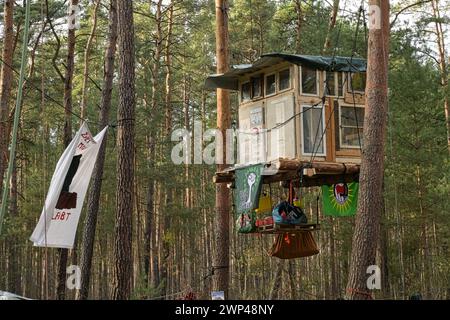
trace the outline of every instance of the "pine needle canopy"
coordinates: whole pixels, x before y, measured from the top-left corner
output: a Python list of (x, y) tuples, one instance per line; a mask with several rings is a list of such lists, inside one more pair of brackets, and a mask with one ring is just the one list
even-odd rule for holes
[(220, 74), (215, 74), (208, 77), (205, 82), (205, 88), (213, 90), (219, 88), (231, 90), (239, 90), (238, 82), (240, 77), (246, 74), (253, 73), (270, 66), (286, 61), (295, 64), (309, 67), (310, 68), (326, 71), (362, 73), (366, 72), (366, 68), (367, 64), (365, 59), (352, 57), (346, 57), (336, 56), (332, 57), (305, 55), (277, 53), (269, 53), (261, 56), (258, 60), (251, 64), (233, 65), (228, 73)]

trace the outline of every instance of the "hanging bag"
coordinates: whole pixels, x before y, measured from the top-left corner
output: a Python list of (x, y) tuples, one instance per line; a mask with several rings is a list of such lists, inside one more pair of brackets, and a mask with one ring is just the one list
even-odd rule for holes
[(302, 209), (294, 206), (290, 204), (286, 201), (281, 202), (273, 209), (272, 214), (274, 223), (285, 224), (307, 224), (307, 218)]
[(277, 235), (274, 243), (269, 253), (270, 256), (277, 257), (281, 259), (289, 259), (312, 256), (318, 254), (319, 250), (312, 234), (309, 230), (305, 232), (291, 234), (287, 233)]

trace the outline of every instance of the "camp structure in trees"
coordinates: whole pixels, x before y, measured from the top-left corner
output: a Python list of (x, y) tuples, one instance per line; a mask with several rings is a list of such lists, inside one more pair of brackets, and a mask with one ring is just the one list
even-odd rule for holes
[(263, 182), (289, 181), (298, 178), (298, 171), (302, 169), (304, 175), (302, 185), (304, 187), (335, 183), (344, 179), (348, 182), (358, 180), (361, 151), (364, 114), (364, 101), (366, 60), (352, 57), (329, 57), (273, 53), (263, 55), (253, 64), (235, 66), (226, 74), (212, 75), (206, 79), (206, 87), (211, 89), (222, 88), (239, 92), (239, 124), (236, 133), (238, 149), (237, 164), (222, 172), (216, 172), (215, 182), (232, 182), (234, 178), (234, 168), (255, 163), (264, 163), (267, 168), (276, 169), (278, 173), (263, 176)]
[[(237, 177), (237, 171), (255, 164), (262, 165), (261, 182), (267, 184), (280, 181), (289, 189), (288, 204), (283, 204), (302, 215), (300, 205), (296, 206), (295, 197), (300, 204), (294, 189), (298, 188), (355, 182), (359, 181), (364, 113), (364, 103), (366, 60), (352, 57), (329, 57), (275, 53), (262, 55), (254, 64), (236, 66), (226, 73), (209, 76), (206, 81), (206, 88), (220, 88), (237, 91), (239, 96), (238, 118), (239, 124), (232, 135), (237, 141), (237, 164), (215, 174), (215, 183), (227, 182), (242, 185), (246, 188)], [(255, 221), (253, 231), (280, 234), (309, 232), (320, 228), (318, 212), (314, 223), (284, 223), (284, 218), (278, 222), (269, 216), (267, 220), (248, 213), (244, 214), (238, 210), (238, 220)], [(266, 195), (268, 213), (272, 213), (272, 195)], [(238, 195), (247, 192), (249, 201), (252, 192), (250, 187), (250, 191), (238, 191)], [(293, 211), (277, 208), (284, 214), (291, 215)], [(261, 197), (259, 206), (265, 200)], [(259, 208), (255, 201), (253, 208)]]

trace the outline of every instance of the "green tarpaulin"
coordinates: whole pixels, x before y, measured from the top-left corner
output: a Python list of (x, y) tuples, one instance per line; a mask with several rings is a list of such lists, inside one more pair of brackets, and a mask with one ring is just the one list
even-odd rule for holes
[(357, 206), (357, 200), (358, 196), (359, 184), (355, 182), (350, 183), (342, 183), (331, 185), (332, 186), (326, 185), (322, 186), (323, 211), (325, 216), (352, 216), (356, 214)]
[(366, 60), (361, 58), (351, 57), (343, 57), (339, 56), (331, 57), (293, 54), (279, 53), (269, 53), (263, 55), (252, 64), (233, 65), (228, 73), (211, 75), (205, 80), (205, 88), (213, 90), (219, 88), (238, 91), (239, 78), (247, 74), (255, 72), (267, 67), (272, 66), (285, 61), (295, 64), (309, 67), (315, 69), (327, 71), (346, 72), (352, 72), (356, 73), (361, 72), (366, 72)]

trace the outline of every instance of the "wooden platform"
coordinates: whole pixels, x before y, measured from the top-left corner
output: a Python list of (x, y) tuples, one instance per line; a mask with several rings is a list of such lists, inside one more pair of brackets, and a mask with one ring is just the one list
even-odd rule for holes
[[(271, 183), (283, 181), (295, 181), (299, 180), (299, 171), (303, 170), (302, 186), (305, 187), (319, 186), (327, 184), (331, 185), (340, 182), (349, 182), (358, 181), (359, 177), (360, 165), (356, 163), (345, 163), (318, 161), (311, 162), (297, 159), (288, 159), (280, 158), (278, 160), (266, 163), (263, 175), (263, 183)], [(220, 172), (216, 172), (214, 179), (214, 183), (233, 183), (235, 178), (234, 173), (237, 167), (231, 167)]]
[(288, 233), (296, 233), (303, 232), (320, 230), (320, 224), (300, 224), (296, 225), (288, 224), (279, 224), (275, 223), (270, 225), (258, 226), (256, 232), (261, 233), (271, 234)]

